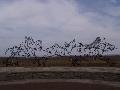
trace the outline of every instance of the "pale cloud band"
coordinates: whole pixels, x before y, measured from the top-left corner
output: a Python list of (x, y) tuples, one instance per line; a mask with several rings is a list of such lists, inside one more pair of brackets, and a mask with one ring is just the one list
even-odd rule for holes
[[(11, 3), (9, 0), (5, 0), (2, 2), (3, 0), (1, 0), (0, 8), (0, 44), (1, 42), (0, 48), (1, 52), (0, 55), (2, 55), (7, 47), (17, 44), (23, 40), (25, 35), (26, 36), (31, 36), (35, 38), (40, 39), (47, 43), (54, 42), (64, 41), (71, 40), (74, 38), (79, 39), (79, 41), (88, 42), (95, 39), (98, 36), (106, 37), (114, 43), (115, 43), (118, 48), (120, 45), (120, 30), (119, 32), (120, 26), (120, 17), (119, 6), (109, 6), (103, 8), (105, 9), (102, 9), (103, 13), (99, 12), (100, 11), (89, 10), (90, 7), (86, 7), (83, 3), (79, 2), (78, 4), (77, 0), (11, 0)], [(116, 0), (107, 0), (110, 1), (114, 4), (118, 1)], [(119, 51), (116, 51), (116, 53), (120, 53)], [(90, 1), (94, 1), (96, 0), (92, 0)], [(87, 3), (88, 0), (86, 0)]]

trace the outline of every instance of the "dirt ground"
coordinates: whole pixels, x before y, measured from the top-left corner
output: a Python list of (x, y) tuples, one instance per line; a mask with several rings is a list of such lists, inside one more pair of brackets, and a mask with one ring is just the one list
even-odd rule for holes
[(120, 90), (120, 87), (106, 86), (108, 85), (93, 84), (84, 83), (74, 82), (40, 82), (34, 83), (36, 82), (30, 82), (32, 83), (17, 84), (12, 84), (4, 85), (0, 85), (0, 90)]
[[(1, 77), (0, 86), (0, 90), (120, 90), (120, 68), (112, 67), (33, 67), (35, 68), (31, 67), (26, 68), (22, 67), (0, 67), (0, 79)], [(89, 81), (85, 82), (85, 79), (90, 79), (94, 81)], [(102, 82), (102, 83), (99, 81), (95, 82), (94, 80), (101, 80)], [(64, 79), (61, 81), (57, 81), (59, 79)], [(56, 81), (52, 80), (53, 79), (55, 79), (57, 77)], [(71, 79), (72, 79), (72, 77), (74, 81), (68, 80)], [(80, 79), (84, 79), (83, 80), (79, 82)], [(26, 82), (25, 78), (26, 79), (28, 79), (28, 81)], [(31, 78), (33, 81), (29, 81)], [(49, 83), (48, 78), (48, 76), (50, 81)], [(4, 77), (5, 79), (7, 81), (4, 81)], [(46, 79), (46, 81), (44, 81), (45, 77)], [(22, 80), (22, 81), (20, 84), (19, 82)], [(113, 84), (116, 82), (117, 82), (117, 84)], [(108, 83), (103, 83), (103, 82), (107, 82)], [(75, 77), (77, 77), (76, 79), (75, 81)], [(44, 82), (42, 82), (43, 79)], [(33, 79), (35, 79), (35, 82), (34, 80)], [(42, 80), (37, 80), (40, 79)], [(68, 78), (69, 77), (71, 78)], [(14, 81), (15, 80), (17, 81)]]

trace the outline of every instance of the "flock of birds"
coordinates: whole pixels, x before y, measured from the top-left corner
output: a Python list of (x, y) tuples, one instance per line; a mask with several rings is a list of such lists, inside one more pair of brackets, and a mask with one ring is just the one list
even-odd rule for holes
[(91, 56), (98, 55), (102, 55), (109, 52), (110, 51), (112, 51), (116, 49), (115, 45), (109, 44), (111, 43), (106, 42), (106, 39), (104, 38), (102, 39), (101, 37), (97, 37), (93, 42), (89, 44), (85, 44), (78, 42), (77, 43), (75, 39), (69, 42), (66, 42), (62, 45), (60, 45), (56, 43), (55, 44), (51, 46), (46, 48), (42, 45), (42, 41), (40, 40), (36, 40), (36, 41), (31, 37), (29, 37), (25, 36), (25, 41), (18, 45), (13, 46), (13, 47), (7, 49), (6, 48), (5, 55), (9, 55), (9, 57), (37, 57), (44, 56), (42, 57), (53, 56), (73, 56), (77, 54), (79, 56), (83, 55), (83, 56), (87, 55)]
[[(109, 44), (111, 43), (106, 42), (106, 39), (105, 38), (97, 37), (92, 43), (88, 44), (84, 44), (80, 42), (76, 42), (76, 40), (75, 39), (69, 42), (66, 42), (62, 45), (60, 45), (56, 43), (55, 44), (51, 46), (46, 48), (42, 45), (42, 41), (40, 40), (36, 40), (36, 41), (31, 37), (29, 37), (25, 36), (25, 40), (21, 44), (13, 46), (14, 47), (8, 48), (6, 49), (5, 54), (5, 55), (9, 55), (9, 56), (6, 62), (5, 61), (6, 66), (10, 65), (14, 65), (15, 64), (17, 67), (18, 63), (19, 62), (14, 62), (13, 59), (13, 58), (20, 57), (26, 57), (24, 58), (34, 57), (35, 59), (35, 63), (37, 60), (37, 62), (39, 66), (41, 65), (40, 60), (37, 59), (37, 57), (43, 57), (41, 58), (42, 60), (42, 65), (45, 66), (46, 61), (48, 58), (48, 56), (70, 56), (70, 59), (72, 63), (72, 67), (73, 66), (80, 64), (78, 62), (81, 60), (80, 57), (82, 58), (82, 56), (89, 56), (94, 58), (99, 57), (100, 57), (104, 54), (110, 52), (108, 51), (112, 51), (116, 49), (115, 45)], [(79, 55), (79, 59), (78, 57)]]

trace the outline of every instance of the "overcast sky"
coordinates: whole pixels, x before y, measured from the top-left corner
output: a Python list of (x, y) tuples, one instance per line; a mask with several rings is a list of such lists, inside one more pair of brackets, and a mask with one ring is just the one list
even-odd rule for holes
[[(5, 49), (13, 45), (16, 45), (23, 41), (25, 36), (31, 36), (36, 39), (40, 39), (44, 42), (49, 43), (67, 41), (71, 40), (75, 38), (79, 41), (88, 42), (90, 42), (96, 38), (97, 36), (106, 37), (108, 41), (109, 41), (114, 44), (119, 48), (120, 48), (120, 0), (0, 0), (0, 55), (4, 55), (4, 53)], [(120, 54), (120, 50), (118, 50), (114, 52)]]

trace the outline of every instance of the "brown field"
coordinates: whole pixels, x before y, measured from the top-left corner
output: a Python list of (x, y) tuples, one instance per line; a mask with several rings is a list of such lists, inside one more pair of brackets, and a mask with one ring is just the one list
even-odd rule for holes
[[(0, 67), (6, 67), (6, 63), (8, 67), (9, 66), (26, 67), (37, 67), (35, 66), (46, 67), (60, 66), (64, 66), (68, 67), (73, 66), (72, 64), (72, 60), (71, 62), (70, 57), (49, 57), (48, 60), (43, 60), (40, 58), (35, 59), (33, 58), (22, 58), (18, 57), (18, 58), (11, 59), (7, 61), (7, 58), (5, 57), (1, 57), (0, 60)], [(116, 56), (118, 55), (114, 56), (105, 56), (110, 59), (108, 60), (102, 59), (104, 60), (99, 59), (93, 60), (92, 58), (86, 57), (81, 57), (83, 58), (79, 60), (75, 66), (79, 67), (83, 66), (86, 67), (91, 66), (95, 67), (93, 66), (97, 67), (95, 66), (100, 67), (120, 67), (120, 56)], [(38, 64), (39, 61), (39, 66)]]
[(29, 68), (19, 67), (0, 67), (0, 90), (38, 90), (119, 90), (120, 88), (120, 68), (112, 67), (33, 67)]
[[(40, 57), (36, 59), (34, 58), (24, 58), (20, 57), (9, 59), (5, 57), (1, 57), (0, 60), (0, 90), (45, 90), (120, 90), (120, 56), (104, 56), (110, 59), (101, 59), (97, 58), (95, 61), (93, 58), (89, 57), (82, 57), (82, 59), (79, 59), (75, 65), (74, 67), (70, 58), (71, 57), (49, 57), (46, 61), (41, 58)], [(63, 79), (63, 81), (57, 82), (58, 81), (54, 81), (54, 79), (59, 80), (59, 79)], [(90, 83), (85, 83), (84, 84), (85, 80), (91, 80)], [(74, 82), (68, 81), (69, 82), (64, 82), (67, 80), (75, 80)], [(108, 82), (108, 84), (105, 83), (103, 84), (102, 85), (101, 81)], [(45, 79), (46, 79), (45, 82), (40, 82)], [(82, 80), (82, 82), (77, 82), (78, 80)], [(19, 83), (22, 79), (23, 83)], [(40, 80), (39, 82), (35, 82), (38, 80)], [(50, 79), (53, 82), (49, 82)], [(30, 82), (29, 80), (34, 80)], [(28, 80), (27, 84), (26, 81), (26, 80)], [(98, 82), (93, 82), (96, 81)], [(116, 83), (118, 84), (113, 84)]]
[(45, 81), (47, 82), (36, 82), (38, 83), (34, 82), (24, 83), (25, 82), (21, 83), (16, 83), (12, 84), (0, 85), (0, 90), (120, 90), (120, 87), (109, 86), (107, 85), (97, 84), (93, 83), (95, 84), (86, 83), (74, 82), (63, 82), (65, 81), (61, 82), (49, 82)]

